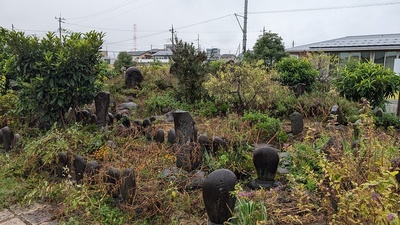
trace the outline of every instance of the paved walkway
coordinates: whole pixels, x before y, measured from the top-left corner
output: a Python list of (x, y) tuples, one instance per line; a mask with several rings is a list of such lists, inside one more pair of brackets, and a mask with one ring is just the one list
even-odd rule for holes
[(57, 225), (57, 222), (53, 216), (54, 207), (52, 206), (36, 203), (28, 207), (11, 206), (10, 208), (4, 209), (0, 212), (0, 225)]

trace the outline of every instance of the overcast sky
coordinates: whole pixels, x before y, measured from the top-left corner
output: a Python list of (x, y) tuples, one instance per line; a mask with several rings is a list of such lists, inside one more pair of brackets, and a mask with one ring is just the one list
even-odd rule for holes
[[(41, 37), (48, 31), (58, 32), (59, 23), (55, 17), (63, 18), (62, 28), (73, 32), (85, 32), (94, 30), (106, 32), (105, 41), (103, 48), (111, 52), (138, 50), (148, 50), (152, 48), (163, 48), (165, 43), (170, 43), (171, 35), (170, 29), (173, 25), (179, 39), (198, 45), (203, 49), (213, 47), (220, 48), (222, 53), (236, 54), (242, 50), (242, 32), (237, 19), (243, 25), (244, 0), (70, 0), (0, 0), (0, 26), (11, 30), (13, 25), (15, 30), (23, 31), (27, 34), (34, 34)], [(278, 34), (282, 38), (286, 47), (291, 47), (294, 40), (295, 46), (347, 36), (358, 35), (400, 33), (400, 1), (392, 0), (282, 0), (278, 1), (266, 0), (248, 0), (248, 28), (247, 49), (251, 49), (264, 29)], [(240, 15), (235, 18), (235, 13)]]

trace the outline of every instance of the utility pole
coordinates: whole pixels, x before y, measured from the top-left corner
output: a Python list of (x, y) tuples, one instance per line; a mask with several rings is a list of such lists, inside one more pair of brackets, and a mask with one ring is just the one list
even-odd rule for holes
[(244, 20), (243, 37), (243, 55), (246, 51), (246, 47), (247, 37), (247, 20), (248, 4), (248, 0), (245, 0), (244, 13)]
[(14, 31), (14, 25), (12, 23), (12, 31)]
[(238, 18), (238, 16), (242, 17), (242, 16), (235, 13), (236, 14), (234, 14), (241, 29), (243, 33), (243, 55), (246, 51), (247, 33), (247, 24), (248, 4), (248, 0), (245, 0), (244, 13), (244, 17), (243, 15), (244, 20), (243, 24), (244, 22), (243, 28)]
[(169, 31), (171, 32), (172, 49), (173, 51), (174, 48), (174, 35), (175, 31), (173, 27), (173, 24), (172, 27)]
[(197, 43), (198, 41), (197, 45), (198, 43), (198, 52), (202, 51), (200, 50), (200, 46), (199, 39), (200, 41), (199, 37), (199, 33), (198, 36)]
[(265, 26), (263, 26), (263, 36), (265, 35), (266, 29), (265, 31)]
[(61, 18), (61, 14), (60, 13), (60, 17), (55, 17), (56, 21), (57, 19), (59, 23), (59, 36), (61, 43), (62, 41), (62, 30), (61, 23), (65, 23), (62, 21), (66, 19), (65, 18)]

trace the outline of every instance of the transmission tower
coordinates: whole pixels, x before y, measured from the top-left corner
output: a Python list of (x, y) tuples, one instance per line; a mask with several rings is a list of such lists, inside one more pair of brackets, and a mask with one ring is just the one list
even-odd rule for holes
[(134, 24), (133, 29), (133, 51), (137, 51), (137, 35), (136, 37), (137, 30), (137, 26), (138, 25)]

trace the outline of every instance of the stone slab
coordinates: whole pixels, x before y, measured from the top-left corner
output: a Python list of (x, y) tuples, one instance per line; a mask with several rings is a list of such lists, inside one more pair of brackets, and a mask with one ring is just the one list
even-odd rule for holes
[(41, 224), (52, 220), (52, 216), (48, 209), (43, 208), (30, 213), (25, 213), (21, 215), (21, 217), (33, 225), (37, 224)]
[(31, 205), (26, 207), (22, 207), (18, 205), (14, 205), (9, 208), (17, 215), (26, 214), (31, 213), (37, 210), (41, 209), (45, 207), (46, 206), (38, 203), (35, 203)]
[(13, 218), (4, 222), (0, 223), (0, 225), (26, 225), (22, 220), (16, 217), (14, 218)]
[(13, 213), (7, 209), (3, 209), (5, 210), (0, 211), (0, 222), (3, 222), (10, 219), (14, 217)]

